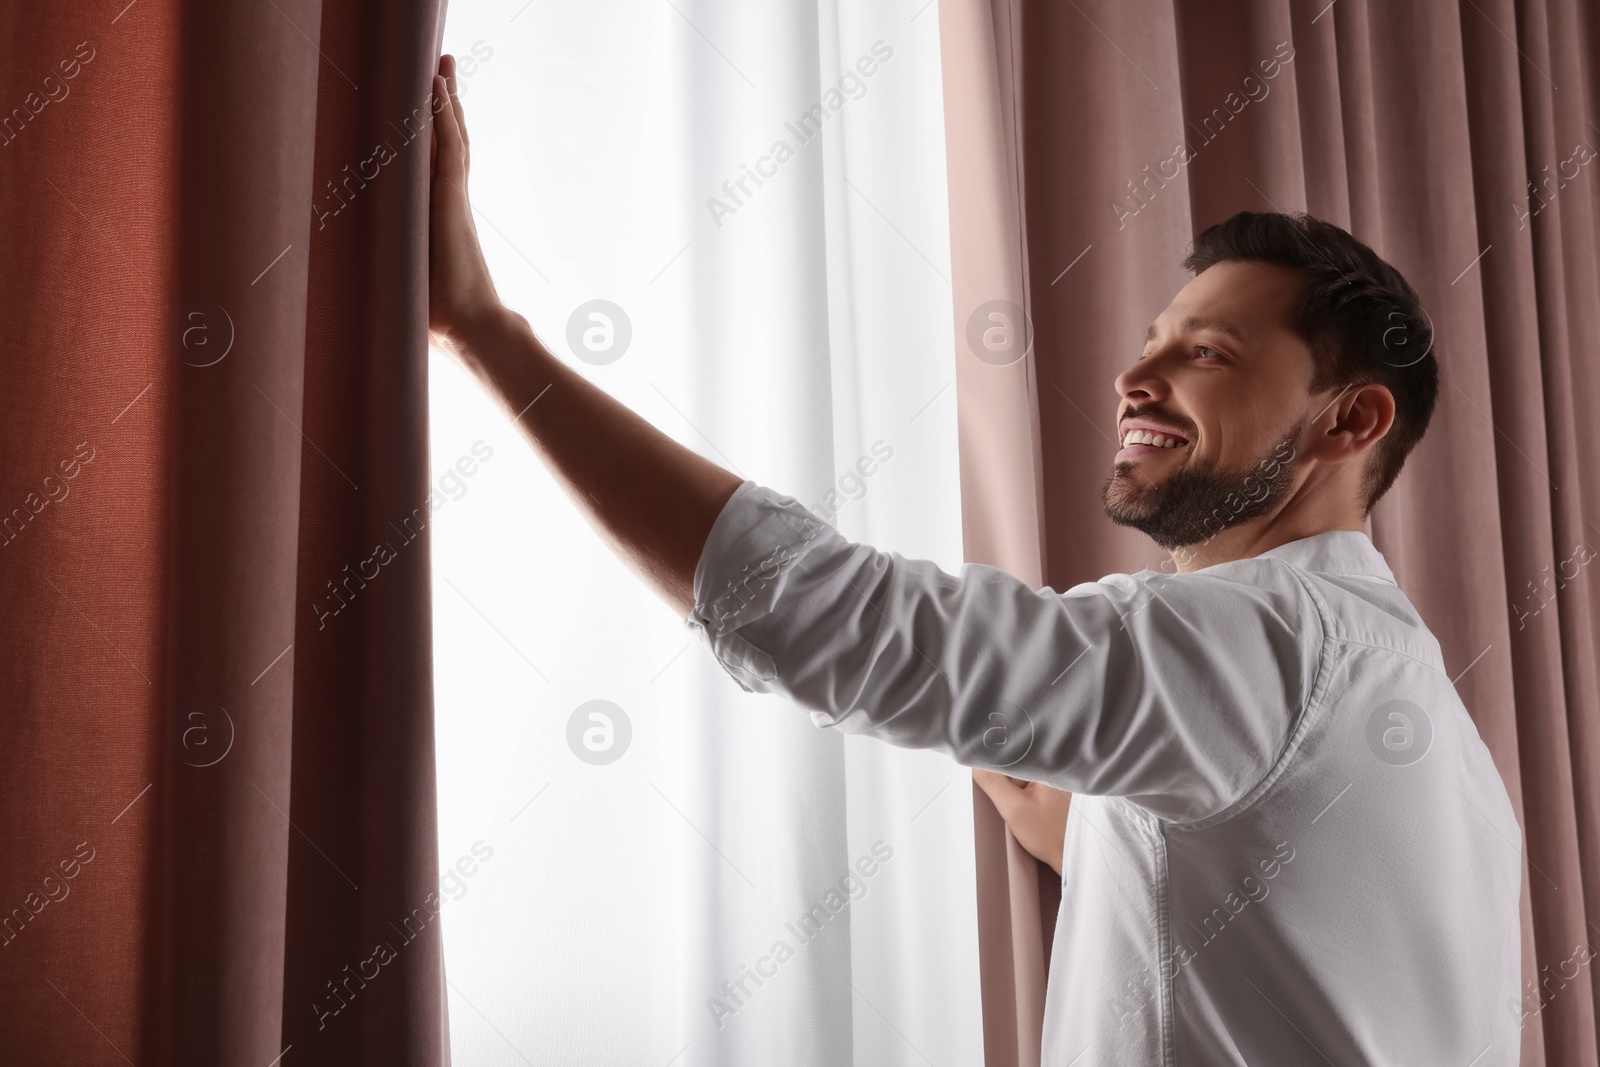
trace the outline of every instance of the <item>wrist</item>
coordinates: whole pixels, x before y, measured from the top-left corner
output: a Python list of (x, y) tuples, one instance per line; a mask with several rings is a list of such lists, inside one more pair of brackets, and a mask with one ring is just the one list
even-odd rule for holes
[(445, 339), (451, 350), (466, 356), (482, 349), (495, 333), (503, 333), (506, 321), (515, 314), (498, 302), (494, 302), (480, 309), (465, 313), (447, 329)]
[(444, 340), (444, 347), (471, 370), (481, 376), (513, 346), (509, 343), (518, 332), (531, 330), (526, 318), (497, 303), (465, 317), (449, 330)]
[(498, 305), (463, 323), (454, 336), (459, 347), (453, 350), (459, 363), (510, 413), (520, 415), (561, 373), (560, 365), (539, 340), (525, 316)]

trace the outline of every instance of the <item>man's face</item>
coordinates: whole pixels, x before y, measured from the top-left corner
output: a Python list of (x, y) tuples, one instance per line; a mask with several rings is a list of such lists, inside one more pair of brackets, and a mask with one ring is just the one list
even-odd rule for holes
[[(1141, 530), (1167, 550), (1202, 544), (1221, 530), (1273, 510), (1293, 487), (1296, 449), (1309, 415), (1312, 356), (1307, 342), (1295, 333), (1293, 324), (1303, 297), (1303, 277), (1291, 268), (1253, 262), (1221, 262), (1205, 270), (1182, 288), (1153, 324), (1141, 357), (1119, 375), (1118, 452), (1102, 494), (1106, 513), (1115, 523)], [(1162, 445), (1127, 442), (1142, 427), (1164, 433)]]

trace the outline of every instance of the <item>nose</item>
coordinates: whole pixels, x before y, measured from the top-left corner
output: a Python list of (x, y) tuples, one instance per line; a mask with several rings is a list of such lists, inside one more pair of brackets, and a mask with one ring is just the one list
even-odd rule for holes
[(1159, 354), (1152, 354), (1130, 365), (1117, 375), (1113, 384), (1118, 396), (1135, 405), (1152, 402), (1159, 403), (1170, 396), (1170, 385), (1165, 378)]

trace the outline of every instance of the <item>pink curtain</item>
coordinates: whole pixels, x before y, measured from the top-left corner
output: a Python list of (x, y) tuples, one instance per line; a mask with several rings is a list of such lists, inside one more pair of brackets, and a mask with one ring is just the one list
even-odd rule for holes
[(0, 331), (7, 365), (0, 409), (0, 589), (10, 622), (0, 661), (0, 1062), (8, 1064), (447, 1064), (435, 835), (427, 504), (426, 365), (428, 103), (443, 11), (439, 0), (94, 0), (70, 5), (0, 6)]
[[(968, 556), (1059, 589), (1112, 572), (1159, 566), (1163, 552), (1103, 518), (1098, 493), (1109, 468), (1116, 399), (1110, 381), (1187, 275), (1178, 266), (1195, 232), (1240, 210), (1306, 211), (1350, 230), (1408, 276), (1434, 323), (1443, 390), (1429, 433), (1371, 519), (1372, 537), (1442, 644), (1458, 687), (1505, 779), (1524, 830), (1525, 852), (1523, 1005), (1524, 1065), (1597, 1063), (1596, 980), (1578, 949), (1600, 947), (1600, 699), (1594, 556), (1600, 554), (1600, 445), (1579, 417), (1600, 399), (1600, 275), (1597, 269), (1600, 11), (1581, 0), (1371, 3), (1366, 0), (1229, 0), (1197, 6), (1168, 2), (942, 0), (948, 148)], [(1049, 915), (1038, 872), (978, 795), (985, 1028), (991, 1064), (1037, 1064)], [(998, 299), (1024, 307), (1033, 347), (1013, 365), (977, 358), (965, 342), (973, 312)]]

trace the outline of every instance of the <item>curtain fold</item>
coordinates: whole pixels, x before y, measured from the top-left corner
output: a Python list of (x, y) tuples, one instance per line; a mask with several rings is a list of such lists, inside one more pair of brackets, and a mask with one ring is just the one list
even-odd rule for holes
[[(1002, 0), (944, 0), (939, 5), (950, 212), (953, 320), (956, 341), (965, 560), (1002, 568), (1036, 587), (1045, 584), (1042, 463), (1040, 454), (1038, 381), (1035, 369), (1022, 164), (1020, 4)], [(985, 1063), (993, 1067), (1039, 1062), (1046, 972), (1060, 888), (1053, 871), (1027, 853), (1010, 833), (988, 796), (974, 784), (971, 789), (974, 817)]]
[(414, 514), (427, 500), (426, 324), (428, 103), (443, 5), (438, 2), (161, 3), (114, 0), (59, 9), (10, 6), (0, 17), (0, 204), (6, 301), (0, 585), (14, 610), (0, 670), (10, 700), (0, 727), (1, 1059), (12, 1062), (212, 1064), (448, 1062), (437, 910), (428, 541)]
[[(436, 522), (441, 843), (448, 858), (480, 836), (494, 856), (448, 906), (445, 927), (455, 1048), (461, 1062), (719, 1065), (978, 1063), (981, 1044), (969, 772), (945, 758), (815, 727), (796, 706), (740, 690), (678, 617), (611, 554), (511, 422), (441, 353), (433, 380), (435, 456), (455, 456), (479, 435), (495, 457)], [(531, 5), (507, 28), (515, 6), (454, 0), (445, 41), (459, 55), (477, 38), (492, 48), (464, 103), (473, 139), (472, 196), (497, 289), (553, 352), (657, 428), (728, 469), (793, 497), (849, 537), (957, 568), (963, 552), (953, 345), (936, 10), (833, 2)], [(568, 724), (587, 724), (595, 701), (616, 730), (586, 750)]]
[[(1043, 579), (1058, 590), (1108, 573), (1158, 567), (1165, 553), (1102, 518), (1098, 492), (1110, 466), (1115, 401), (1110, 381), (1136, 350), (1141, 332), (1189, 277), (1178, 265), (1195, 233), (1239, 210), (1305, 211), (1348, 228), (1410, 279), (1435, 325), (1443, 388), (1429, 432), (1371, 518), (1371, 535), (1442, 644), (1456, 682), (1506, 781), (1525, 833), (1504, 858), (1524, 864), (1524, 1001), (1504, 1006), (1523, 1020), (1523, 1064), (1595, 1063), (1597, 983), (1584, 957), (1600, 945), (1600, 730), (1593, 556), (1600, 547), (1594, 440), (1581, 430), (1581, 410), (1600, 397), (1593, 351), (1600, 328), (1600, 273), (1596, 267), (1596, 67), (1600, 30), (1594, 6), (1566, 0), (1378, 5), (1359, 0), (1241, 0), (1198, 8), (1169, 2), (1050, 4), (1013, 0), (945, 1), (943, 19), (970, 28), (960, 47), (947, 38), (945, 71), (955, 273), (1004, 274), (958, 241), (962, 218), (999, 210), (1025, 250), (1042, 455)], [(1019, 952), (987, 936), (983, 942), (986, 1010), (1011, 1000), (1014, 1014), (985, 1013), (991, 1050), (1038, 1029), (1039, 990), (1005, 989), (996, 969)], [(981, 205), (957, 197), (957, 162), (1023, 174), (1019, 208), (997, 182)], [(992, 432), (1018, 434), (1012, 400), (983, 394), (966, 378), (962, 400)], [(1018, 497), (997, 517), (967, 490), (968, 522), (999, 522), (1032, 534), (1036, 504)], [(1002, 138), (1003, 114), (966, 121), (950, 101), (1016, 99), (1018, 136)], [(1011, 914), (1013, 931), (1029, 931), (1032, 915)], [(1023, 558), (1006, 566), (1030, 579)]]

